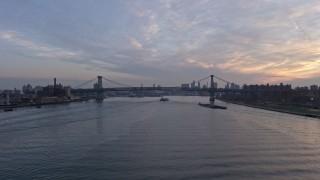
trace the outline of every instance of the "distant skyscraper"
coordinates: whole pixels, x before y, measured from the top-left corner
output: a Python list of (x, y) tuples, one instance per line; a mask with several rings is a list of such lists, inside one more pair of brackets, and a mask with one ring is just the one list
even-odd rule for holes
[(56, 88), (57, 90), (56, 83), (56, 78), (54, 78), (54, 83), (53, 94), (55, 97), (56, 93)]
[(225, 86), (225, 89), (230, 89), (230, 84), (228, 82)]
[(218, 88), (218, 86), (217, 82), (214, 82), (213, 85), (214, 88)]

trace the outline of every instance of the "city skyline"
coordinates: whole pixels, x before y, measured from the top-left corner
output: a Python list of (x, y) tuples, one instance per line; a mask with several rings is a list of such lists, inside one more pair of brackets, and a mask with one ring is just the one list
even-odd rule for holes
[(1, 54), (0, 79), (0, 89), (13, 88), (21, 88), (23, 84), (46, 85), (55, 77), (64, 84), (76, 85), (100, 75), (134, 86), (138, 86), (142, 83), (147, 85), (158, 84), (165, 86), (177, 86), (183, 83), (189, 83), (208, 74), (215, 74), (238, 84), (277, 84), (281, 83), (299, 86), (319, 85), (320, 41), (320, 3), (314, 0), (306, 1), (301, 0), (277, 1), (270, 0), (254, 1), (173, 1), (169, 0), (155, 1), (73, 1), (32, 1), (5, 0), (0, 2), (0, 50)]

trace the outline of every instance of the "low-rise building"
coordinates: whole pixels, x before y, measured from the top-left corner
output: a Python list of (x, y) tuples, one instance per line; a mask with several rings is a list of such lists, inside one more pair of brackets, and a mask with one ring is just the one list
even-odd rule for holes
[(181, 84), (181, 89), (190, 89), (190, 88), (189, 84)]

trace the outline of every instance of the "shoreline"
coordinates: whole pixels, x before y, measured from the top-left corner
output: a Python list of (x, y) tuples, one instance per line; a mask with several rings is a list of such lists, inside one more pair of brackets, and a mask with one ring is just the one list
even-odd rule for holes
[[(271, 107), (264, 106), (255, 104), (250, 104), (238, 102), (229, 101), (218, 99), (219, 100), (223, 102), (228, 103), (239, 105), (255, 108), (266, 110), (268, 110), (278, 112), (290, 114), (302, 116), (315, 118), (319, 119), (320, 118), (320, 114), (316, 114), (300, 112), (282, 109), (278, 109)], [(278, 107), (281, 108), (281, 106)]]
[(30, 104), (16, 105), (12, 105), (6, 106), (8, 105), (2, 106), (0, 106), (0, 109), (4, 109), (9, 107), (10, 108), (16, 109), (17, 108), (33, 107), (34, 107), (46, 105), (60, 104), (64, 104), (76, 102), (81, 102), (91, 100), (89, 99), (81, 99), (77, 100), (64, 101), (60, 102), (54, 102), (40, 103)]

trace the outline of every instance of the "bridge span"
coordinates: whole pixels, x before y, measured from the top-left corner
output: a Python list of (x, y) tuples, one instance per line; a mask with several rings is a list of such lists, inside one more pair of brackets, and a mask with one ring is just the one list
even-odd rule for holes
[[(175, 92), (208, 92), (210, 96), (209, 100), (211, 105), (213, 105), (216, 97), (215, 98), (216, 93), (226, 93), (241, 94), (241, 96), (248, 93), (253, 93), (264, 92), (265, 90), (234, 89), (218, 88), (214, 87), (214, 78), (215, 78), (222, 81), (226, 83), (231, 83), (223, 79), (213, 75), (210, 75), (210, 76), (203, 78), (195, 82), (199, 82), (210, 78), (210, 86), (206, 88), (182, 88), (181, 86), (173, 87), (135, 87), (120, 83), (100, 76), (84, 83), (76, 88), (74, 88), (70, 91), (73, 93), (83, 94), (90, 93), (96, 93), (96, 99), (98, 100), (102, 100), (106, 97), (103, 95), (107, 92), (131, 92), (152, 91)], [(122, 86), (123, 87), (108, 87), (110, 88), (103, 87), (103, 80)], [(94, 88), (80, 88), (80, 87), (96, 80), (97, 80), (93, 87)]]

